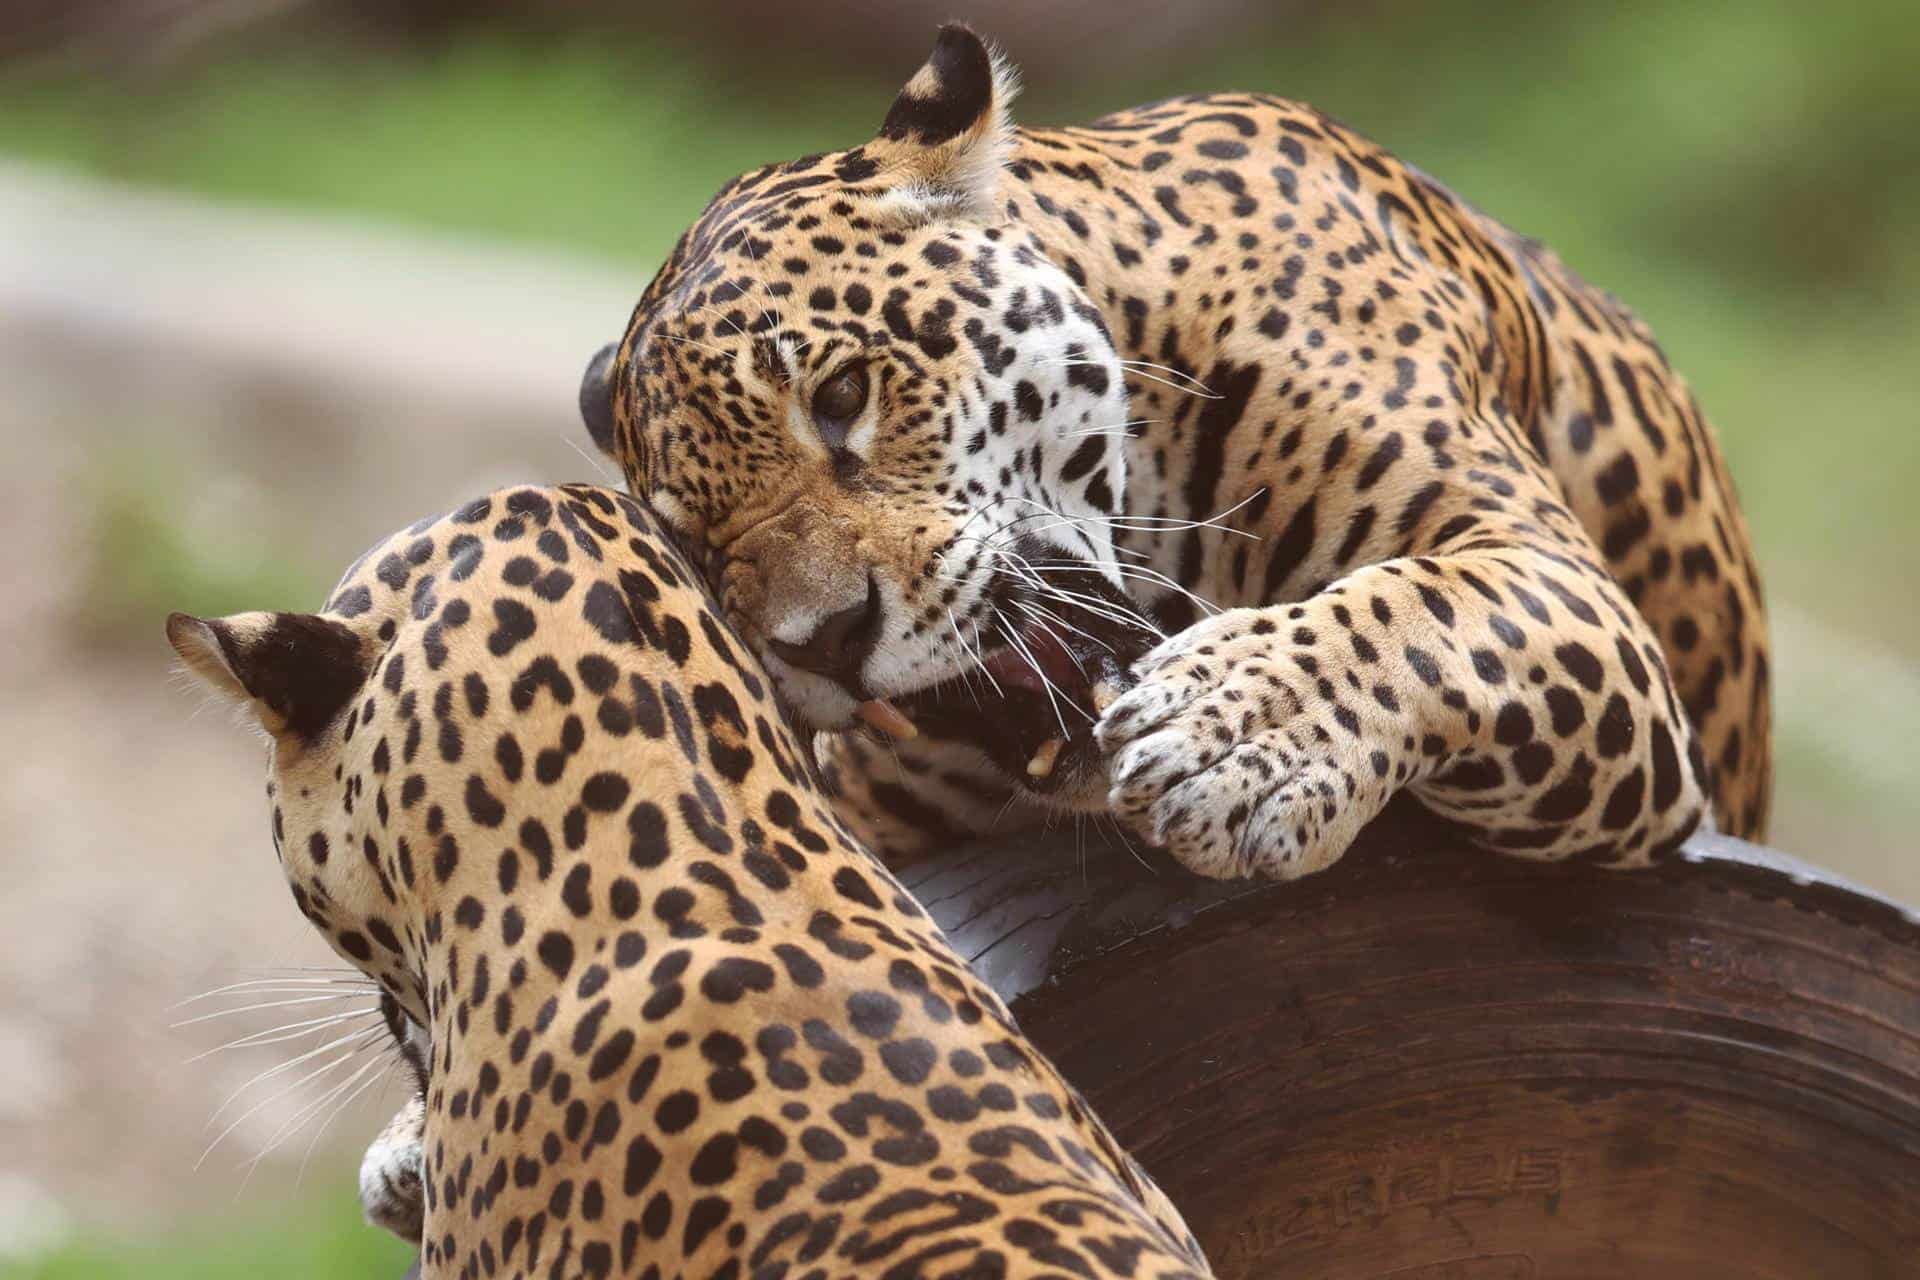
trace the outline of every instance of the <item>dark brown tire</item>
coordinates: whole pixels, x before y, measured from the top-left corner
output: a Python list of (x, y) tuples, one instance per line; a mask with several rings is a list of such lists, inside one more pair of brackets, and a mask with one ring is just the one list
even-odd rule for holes
[(1187, 1215), (1223, 1280), (1301, 1276), (1406, 1280), (1517, 1280), (1534, 1277), (1840, 1278), (1920, 1276), (1920, 919), (1785, 857), (1719, 837), (1700, 837), (1663, 869), (1638, 873), (1535, 865), (1465, 849), (1405, 814), (1376, 824), (1335, 869), (1290, 886), (1213, 885), (1068, 836), (1002, 842), (912, 868), (905, 881)]

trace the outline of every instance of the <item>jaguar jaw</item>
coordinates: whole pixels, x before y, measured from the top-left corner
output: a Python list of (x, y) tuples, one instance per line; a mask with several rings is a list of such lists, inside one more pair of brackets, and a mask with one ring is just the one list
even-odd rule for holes
[[(1158, 639), (1137, 617), (1135, 606), (1116, 590), (1105, 588), (1115, 599), (1079, 607), (1048, 597), (1037, 611), (1016, 586), (994, 601), (990, 619), (975, 634), (1003, 636), (1003, 644), (978, 652), (975, 662), (955, 676), (894, 700), (863, 703), (862, 717), (869, 725), (900, 738), (891, 726), (903, 725), (909, 734), (966, 742), (984, 751), (1009, 778), (1036, 795), (1059, 795), (1101, 764), (1092, 732), (1106, 706), (1130, 685), (1129, 667)], [(1075, 589), (1087, 593), (1083, 581)]]

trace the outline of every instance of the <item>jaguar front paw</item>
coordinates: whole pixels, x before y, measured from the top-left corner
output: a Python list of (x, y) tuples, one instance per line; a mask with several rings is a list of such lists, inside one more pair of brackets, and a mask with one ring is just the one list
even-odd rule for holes
[(1170, 639), (1135, 667), (1141, 682), (1106, 708), (1096, 733), (1110, 757), (1110, 804), (1118, 817), (1197, 873), (1218, 879), (1258, 874), (1291, 880), (1335, 862), (1389, 797), (1395, 782), (1392, 760), (1369, 735), (1399, 734), (1377, 723), (1384, 708), (1361, 709), (1324, 678), (1314, 653), (1285, 641), (1271, 610), (1238, 609), (1224, 613)]

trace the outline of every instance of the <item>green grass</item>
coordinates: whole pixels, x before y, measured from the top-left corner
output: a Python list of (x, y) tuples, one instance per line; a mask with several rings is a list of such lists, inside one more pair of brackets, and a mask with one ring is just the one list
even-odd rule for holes
[(310, 1192), (275, 1213), (196, 1223), (186, 1230), (140, 1239), (94, 1239), (73, 1241), (29, 1262), (0, 1262), (0, 1280), (256, 1280), (337, 1280), (341, 1277), (398, 1280), (412, 1259), (412, 1251), (387, 1233), (369, 1228), (360, 1219), (357, 1202), (350, 1193), (323, 1196)]

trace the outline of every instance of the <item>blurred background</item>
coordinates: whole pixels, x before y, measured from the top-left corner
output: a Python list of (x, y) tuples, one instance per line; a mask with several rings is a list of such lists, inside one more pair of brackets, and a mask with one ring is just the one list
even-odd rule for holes
[(1630, 301), (1651, 323), (1718, 425), (1759, 541), (1778, 641), (1778, 846), (1919, 903), (1920, 407), (1913, 390), (1920, 311), (1920, 21), (1911, 0), (1655, 4), (1087, 0), (966, 2), (718, 0), (691, 6), (521, 0), (9, 0), (0, 12), (0, 524), (9, 567), (0, 684), (9, 747), (0, 792), (0, 1276), (397, 1275), (403, 1251), (357, 1222), (351, 1175), (359, 1149), (400, 1097), (354, 1050), (360, 997), (333, 987), (273, 865), (259, 792), (261, 744), (169, 679), (163, 612), (312, 607), (347, 560), (388, 530), (505, 481), (593, 478), (571, 404), (585, 357), (617, 334), (654, 264), (721, 181), (743, 168), (868, 138), (940, 20), (958, 14), (999, 40), (1027, 72), (1022, 119), (1063, 123), (1180, 91), (1242, 87), (1308, 99), (1375, 137)]

